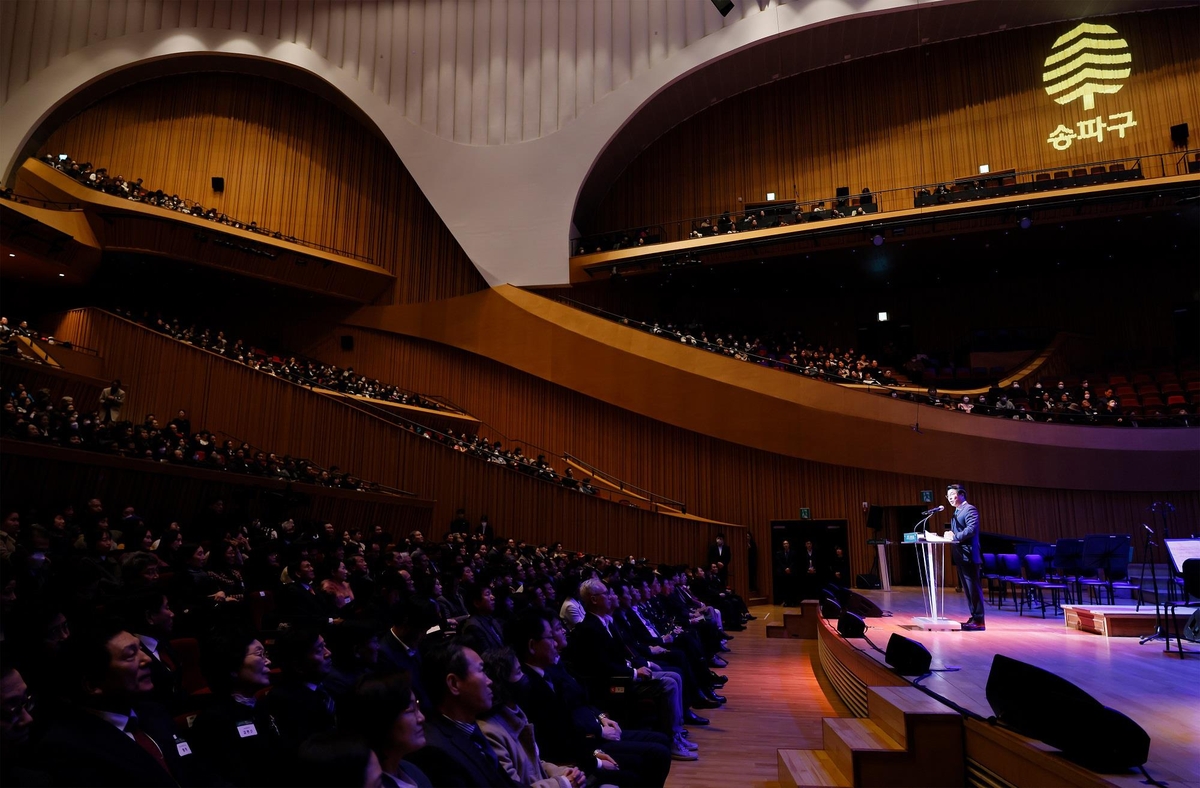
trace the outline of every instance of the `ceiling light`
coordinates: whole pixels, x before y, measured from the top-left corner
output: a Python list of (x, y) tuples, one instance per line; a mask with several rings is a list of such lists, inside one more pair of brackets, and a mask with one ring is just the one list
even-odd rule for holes
[(63, 273), (58, 273), (58, 277), (65, 277), (65, 274)]

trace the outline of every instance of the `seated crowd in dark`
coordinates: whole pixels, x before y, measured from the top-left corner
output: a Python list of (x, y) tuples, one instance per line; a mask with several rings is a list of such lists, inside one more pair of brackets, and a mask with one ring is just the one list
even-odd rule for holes
[(322, 522), (300, 529), (292, 519), (273, 527), (231, 516), (217, 501), (184, 525), (146, 522), (129, 506), (113, 518), (96, 498), (49, 513), (6, 511), (0, 534), (3, 717), (1, 770), (5, 785), (504, 786), (663, 785), (673, 761), (699, 758), (685, 727), (709, 723), (695, 711), (720, 707), (727, 642), (749, 617), (740, 599), (703, 570), (564, 552), (562, 548), (497, 538), (485, 520), (473, 528), (461, 510), (440, 542), (415, 532), (396, 539), (376, 525), (368, 535)]
[[(182, 466), (352, 490), (381, 492), (379, 485), (359, 478), (335, 466), (325, 469), (306, 459), (263, 451), (243, 442), (227, 439), (222, 441), (207, 429), (193, 429), (186, 411), (180, 410), (163, 424), (155, 414), (148, 414), (140, 424), (121, 419), (121, 405), (103, 401), (93, 410), (78, 407), (71, 397), (54, 397), (47, 388), (31, 392), (18, 383), (15, 390), (5, 392), (0, 427), (0, 435), (29, 442), (92, 451), (109, 455)], [(119, 380), (104, 391), (124, 393)]]
[(180, 197), (176, 194), (168, 194), (161, 189), (152, 190), (144, 186), (141, 178), (131, 181), (120, 175), (110, 175), (105, 167), (96, 168), (89, 162), (77, 162), (65, 154), (46, 154), (41, 160), (87, 187), (115, 196), (181, 213), (228, 226), (236, 229), (263, 234), (279, 240), (297, 242), (297, 238), (260, 227), (255, 221), (243, 222), (228, 216), (214, 208), (205, 209), (200, 203)]
[(229, 340), (223, 331), (183, 324), (178, 318), (168, 319), (159, 314), (151, 316), (149, 312), (138, 314), (131, 310), (116, 309), (116, 314), (183, 342), (214, 352), (255, 369), (302, 385), (328, 389), (348, 394), (432, 410), (447, 410), (445, 406), (422, 396), (356, 373), (352, 367), (343, 368), (296, 356), (283, 357), (258, 348), (240, 339)]

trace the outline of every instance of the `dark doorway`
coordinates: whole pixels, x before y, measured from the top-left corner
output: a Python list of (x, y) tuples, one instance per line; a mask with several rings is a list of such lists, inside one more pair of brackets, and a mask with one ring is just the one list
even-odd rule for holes
[[(902, 586), (916, 586), (920, 585), (915, 548), (903, 544), (903, 534), (914, 530), (920, 520), (925, 507), (920, 505), (904, 506), (883, 506), (871, 505), (868, 520), (868, 524), (877, 526), (879, 530), (872, 530), (869, 539), (885, 539), (891, 543), (887, 548), (887, 552), (892, 584)], [(880, 567), (874, 566), (871, 571), (877, 575)], [(937, 519), (936, 515), (930, 522), (932, 526)], [(942, 529), (937, 527), (939, 534)]]
[[(837, 565), (836, 548), (841, 547), (847, 562), (842, 570), (847, 587), (851, 584), (853, 573), (846, 550), (847, 520), (771, 520), (771, 545), (773, 588), (773, 602), (781, 605), (785, 600), (797, 603), (804, 599), (818, 599), (820, 587), (832, 581), (833, 569)], [(790, 579), (783, 573), (780, 559), (784, 540), (789, 541), (794, 559), (794, 569)], [(804, 545), (809, 541), (813, 543), (812, 573), (808, 571), (810, 562)]]

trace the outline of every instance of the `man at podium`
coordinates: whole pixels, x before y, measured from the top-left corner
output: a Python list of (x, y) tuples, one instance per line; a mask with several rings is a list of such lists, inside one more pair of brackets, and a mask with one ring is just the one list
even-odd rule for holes
[(965, 488), (960, 484), (949, 484), (946, 493), (948, 501), (955, 510), (948, 527), (958, 541), (956, 548), (957, 564), (971, 614), (970, 618), (962, 625), (962, 631), (983, 631), (985, 627), (985, 612), (981, 587), (981, 553), (979, 527), (980, 519), (977, 508), (968, 502)]

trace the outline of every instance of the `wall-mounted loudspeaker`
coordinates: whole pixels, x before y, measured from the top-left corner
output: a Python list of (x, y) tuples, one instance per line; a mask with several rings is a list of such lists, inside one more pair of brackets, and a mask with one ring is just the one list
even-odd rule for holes
[(734, 7), (732, 0), (711, 0), (713, 4), (721, 15), (723, 17), (727, 16)]
[(931, 664), (931, 656), (929, 652), (921, 643), (905, 637), (897, 633), (893, 633), (888, 643), (885, 654), (885, 661), (901, 676), (922, 676), (929, 672)]
[(354, 351), (354, 339), (353, 335), (340, 335), (340, 346), (342, 351)]
[(1064, 756), (1093, 770), (1103, 772), (1122, 771), (1142, 765), (1148, 760), (1150, 737), (1138, 724), (1123, 714), (1102, 704), (1076, 685), (1041, 668), (996, 654), (986, 685), (986, 697), (1000, 723), (1023, 735), (1036, 739), (1061, 750)]
[(1171, 140), (1174, 146), (1179, 147), (1186, 147), (1189, 139), (1189, 127), (1187, 122), (1175, 125), (1170, 127)]
[(211, 179), (211, 184), (213, 192), (223, 192), (225, 187), (225, 179), (220, 176), (213, 176)]

